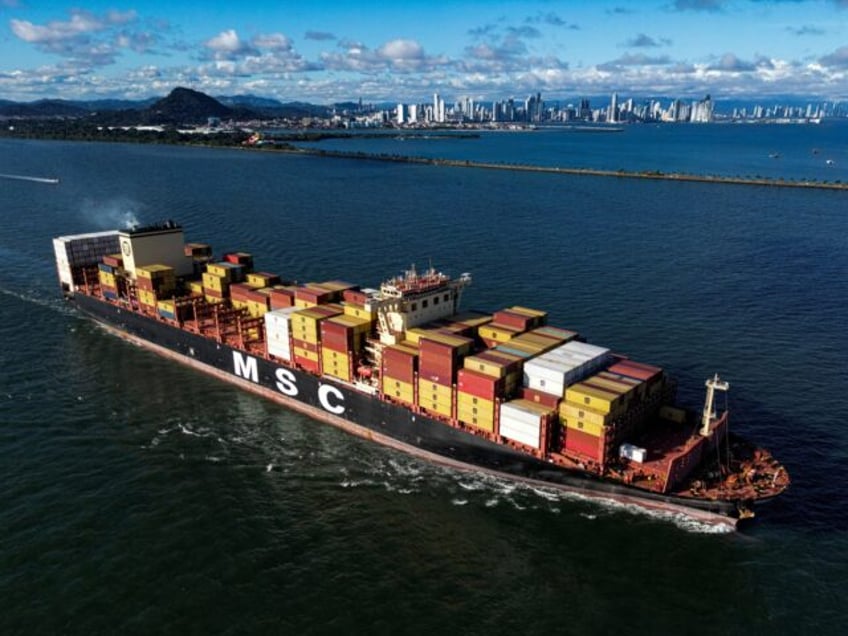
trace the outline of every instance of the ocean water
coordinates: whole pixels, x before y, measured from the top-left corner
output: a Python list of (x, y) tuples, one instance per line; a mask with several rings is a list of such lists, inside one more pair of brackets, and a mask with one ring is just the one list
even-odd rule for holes
[[(844, 192), (641, 181), (517, 173), (191, 148), (2, 140), (0, 174), (60, 177), (59, 185), (0, 179), (0, 338), (0, 599), (0, 634), (203, 633), (333, 634), (337, 633), (604, 634), (620, 630), (640, 634), (842, 634), (847, 626), (848, 522), (843, 489), (848, 451), (845, 340), (848, 293), (848, 218)], [(731, 382), (732, 426), (768, 446), (788, 466), (794, 485), (742, 532), (727, 533), (686, 521), (434, 466), (353, 437), (113, 338), (65, 306), (58, 293), (50, 239), (61, 234), (112, 228), (130, 218), (150, 222), (173, 217), (185, 226), (188, 239), (211, 242), (218, 251), (242, 249), (252, 252), (261, 268), (303, 281), (342, 278), (372, 286), (414, 263), (475, 277), (462, 302), (466, 308), (493, 309), (516, 303), (548, 309), (551, 323), (578, 330), (594, 342), (668, 369), (679, 381), (682, 402), (700, 405), (704, 380), (717, 371)], [(817, 127), (734, 127), (739, 157), (760, 153), (765, 133), (795, 135), (797, 148), (825, 146)], [(715, 148), (699, 129), (674, 142), (680, 156), (710, 172)], [(490, 156), (525, 159), (537, 136), (503, 134)], [(572, 155), (575, 133), (552, 137), (535, 156), (541, 162)], [(662, 154), (670, 142), (644, 128), (645, 155)], [(475, 140), (433, 141), (470, 160)], [(623, 155), (596, 147), (600, 166), (617, 168)], [(624, 133), (580, 136), (580, 144), (611, 144)], [(750, 169), (730, 156), (722, 158), (731, 172)]]

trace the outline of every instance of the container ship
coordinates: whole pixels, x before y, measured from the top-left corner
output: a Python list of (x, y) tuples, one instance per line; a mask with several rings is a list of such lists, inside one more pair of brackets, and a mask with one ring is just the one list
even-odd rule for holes
[(515, 305), (490, 312), (459, 311), (462, 292), (472, 282), (469, 273), (453, 278), (432, 269), (419, 273), (413, 268), (370, 289), (341, 280), (299, 283), (256, 270), (250, 253), (233, 251), (214, 258), (211, 245), (185, 242), (183, 227), (169, 221), (151, 226), (59, 237), (53, 240), (59, 279), (66, 300), (109, 330), (137, 344), (248, 389), (355, 434), (445, 465), (492, 473), (585, 495), (732, 525), (754, 515), (755, 507), (787, 489), (790, 476), (768, 451), (729, 431), (729, 411), (717, 406), (717, 394), (725, 395), (730, 386), (717, 375), (707, 380), (703, 411), (690, 411), (675, 404), (676, 382), (662, 369), (590, 343), (573, 330), (550, 325), (546, 311)]

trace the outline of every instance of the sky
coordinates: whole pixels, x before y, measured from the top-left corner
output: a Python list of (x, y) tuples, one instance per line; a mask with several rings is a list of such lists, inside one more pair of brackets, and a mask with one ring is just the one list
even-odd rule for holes
[(436, 91), (447, 99), (495, 100), (541, 92), (544, 99), (568, 99), (618, 92), (621, 96), (744, 99), (793, 95), (808, 100), (848, 99), (848, 0), (690, 0), (592, 1), (412, 0), (374, 1), (288, 0), (217, 3), (207, 2), (132, 0), (0, 0), (0, 99), (30, 101), (45, 98), (80, 99), (158, 97), (181, 85), (213, 95), (251, 94), (275, 99), (323, 104), (361, 99), (365, 102), (429, 102)]

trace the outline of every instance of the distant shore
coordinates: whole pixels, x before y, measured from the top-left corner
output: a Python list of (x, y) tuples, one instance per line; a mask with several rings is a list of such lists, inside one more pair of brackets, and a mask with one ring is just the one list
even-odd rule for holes
[[(89, 128), (60, 127), (53, 124), (42, 127), (43, 122), (29, 122), (30, 126), (15, 130), (0, 130), (0, 138), (36, 139), (116, 143), (165, 144), (198, 147), (242, 149), (260, 152), (275, 152), (333, 158), (418, 164), (445, 167), (530, 172), (579, 176), (607, 177), (754, 186), (835, 190), (848, 190), (848, 182), (753, 176), (731, 176), (640, 170), (563, 167), (513, 163), (499, 163), (452, 159), (303, 147), (295, 144), (353, 137), (350, 133), (321, 131), (302, 131), (283, 134), (265, 145), (249, 145), (249, 134), (221, 132), (213, 135), (200, 136), (172, 130), (161, 132), (114, 128)], [(467, 131), (459, 134), (434, 131), (425, 137), (437, 139), (449, 134), (451, 138), (475, 138), (480, 134)], [(391, 136), (381, 132), (380, 137), (399, 137), (410, 138), (417, 135), (397, 133)]]
[(703, 175), (683, 173), (667, 173), (656, 170), (646, 170), (640, 171), (619, 169), (615, 170), (588, 168), (577, 168), (505, 163), (497, 163), (452, 159), (419, 157), (321, 149), (288, 146), (272, 149), (275, 151), (324, 157), (418, 164), (447, 167), (563, 174), (568, 175), (641, 179), (773, 187), (839, 190), (848, 190), (848, 183), (801, 180), (789, 180), (782, 178), (724, 176), (718, 175)]

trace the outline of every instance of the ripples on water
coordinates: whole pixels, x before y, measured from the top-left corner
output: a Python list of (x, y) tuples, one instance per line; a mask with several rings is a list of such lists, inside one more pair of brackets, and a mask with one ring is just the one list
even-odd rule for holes
[[(424, 633), (449, 626), (462, 633), (608, 633), (626, 622), (633, 633), (766, 633), (836, 632), (845, 601), (846, 514), (840, 505), (847, 437), (837, 415), (845, 410), (844, 307), (848, 305), (846, 226), (842, 193), (563, 178), (178, 148), (1, 142), (0, 172), (59, 175), (59, 187), (8, 180), (0, 185), (0, 205), (14, 212), (0, 229), (0, 317), (2, 393), (0, 524), (0, 590), (4, 591), (3, 633), (88, 633), (184, 631), (323, 633), (350, 631)], [(129, 213), (146, 223), (170, 216), (184, 223), (189, 239), (210, 241), (218, 250), (249, 249), (262, 268), (307, 281), (342, 277), (373, 286), (412, 262), (475, 275), (464, 306), (490, 309), (517, 303), (547, 308), (553, 324), (579, 329), (593, 341), (667, 367), (680, 379), (682, 398), (698, 405), (705, 377), (718, 370), (731, 380), (735, 421), (775, 450), (796, 481), (745, 535), (711, 536), (713, 529), (477, 474), (439, 468), (355, 438), (128, 345), (69, 311), (57, 296), (50, 240), (54, 235), (107, 228)]]

